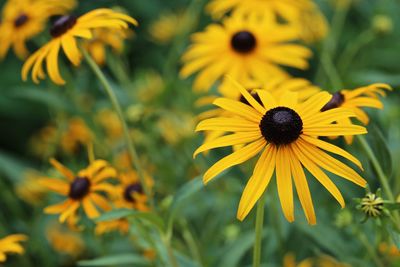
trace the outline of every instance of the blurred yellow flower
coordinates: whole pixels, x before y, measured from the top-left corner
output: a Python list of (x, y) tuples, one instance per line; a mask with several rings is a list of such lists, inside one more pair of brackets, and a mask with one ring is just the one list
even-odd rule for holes
[(155, 71), (151, 70), (152, 71), (147, 71), (142, 74), (141, 73), (137, 79), (135, 79), (133, 87), (136, 88), (136, 95), (140, 102), (148, 102), (152, 100), (160, 94), (163, 90), (165, 85), (163, 79), (160, 74)]
[(62, 150), (68, 154), (73, 154), (77, 152), (80, 146), (86, 146), (93, 141), (93, 134), (82, 119), (78, 117), (74, 117), (69, 119), (67, 127), (64, 132), (62, 132), (60, 140), (60, 145)]
[(88, 40), (84, 42), (83, 47), (87, 50), (98, 65), (104, 65), (106, 61), (106, 48), (107, 46), (111, 47), (113, 52), (117, 54), (121, 54), (123, 50), (123, 41), (129, 37), (129, 32), (125, 29), (118, 29), (120, 28), (113, 29), (97, 28), (93, 30), (93, 38)]
[(12, 234), (0, 239), (0, 262), (5, 262), (7, 258), (7, 254), (23, 254), (24, 252), (24, 248), (18, 242), (25, 241), (29, 238), (25, 235), (21, 234)]
[(92, 30), (97, 28), (112, 29), (124, 29), (128, 28), (129, 24), (137, 25), (136, 20), (122, 13), (116, 12), (111, 9), (101, 8), (103, 9), (96, 9), (85, 14), (78, 18), (72, 15), (65, 15), (58, 18), (53, 24), (50, 30), (50, 33), (53, 39), (38, 50), (31, 56), (27, 59), (22, 69), (22, 78), (25, 82), (28, 77), (28, 73), (32, 68), (32, 78), (35, 83), (39, 83), (39, 79), (45, 79), (45, 73), (42, 67), (43, 60), (46, 60), (47, 71), (52, 81), (60, 86), (66, 83), (61, 76), (59, 71), (58, 60), (58, 55), (61, 47), (68, 59), (76, 66), (80, 65), (82, 56), (77, 44), (76, 38), (82, 38), (89, 40), (94, 38)]
[(195, 127), (195, 118), (192, 114), (179, 112), (172, 113), (166, 113), (158, 120), (157, 125), (159, 129), (162, 136), (168, 143), (173, 145), (176, 144), (183, 139), (193, 135), (193, 131)]
[(23, 59), (27, 57), (29, 53), (26, 47), (26, 41), (41, 33), (45, 28), (49, 17), (63, 14), (75, 7), (75, 0), (65, 0), (61, 1), (57, 0), (8, 0), (3, 7), (0, 25), (0, 59), (4, 58), (10, 48), (13, 47), (15, 53), (19, 58)]
[(104, 130), (107, 137), (110, 141), (114, 141), (122, 137), (123, 133), (123, 130), (121, 122), (118, 117), (118, 116), (113, 110), (107, 109), (101, 109), (96, 116), (96, 119), (100, 125)]
[(261, 81), (278, 77), (287, 77), (288, 75), (282, 66), (304, 69), (308, 68), (308, 64), (307, 60), (312, 54), (308, 48), (294, 43), (288, 43), (296, 40), (300, 37), (298, 31), (295, 27), (284, 25), (280, 25), (269, 16), (260, 16), (252, 15), (246, 16), (240, 13), (234, 13), (232, 16), (223, 20), (222, 25), (218, 24), (212, 24), (206, 28), (204, 32), (197, 33), (192, 36), (193, 43), (188, 49), (182, 58), (185, 63), (180, 73), (183, 79), (194, 73), (199, 72), (194, 82), (193, 88), (197, 91), (204, 91), (209, 90), (212, 85), (224, 75), (227, 74), (242, 83), (245, 83), (252, 80)]
[(17, 196), (29, 204), (36, 205), (43, 201), (44, 197), (45, 197), (47, 192), (46, 188), (41, 185), (39, 181), (40, 177), (42, 177), (40, 174), (33, 170), (29, 170), (24, 173), (22, 180), (18, 182), (15, 189)]
[[(379, 96), (385, 96), (386, 94), (384, 90), (393, 90), (390, 86), (386, 84), (377, 83), (368, 86), (362, 87), (352, 90), (341, 90), (333, 94), (331, 100), (320, 110), (324, 111), (340, 107), (346, 108), (351, 110), (356, 115), (356, 119), (366, 126), (369, 122), (369, 118), (366, 112), (365, 112), (360, 108), (367, 107), (379, 109), (383, 109), (383, 103), (379, 100)], [(337, 123), (343, 125), (351, 125), (352, 123), (350, 118), (337, 119)], [(344, 136), (345, 140), (347, 144), (351, 144), (353, 140), (353, 136)]]
[(102, 235), (109, 232), (118, 231), (122, 234), (126, 234), (129, 232), (129, 228), (130, 226), (128, 220), (124, 218), (120, 219), (110, 221), (106, 221), (98, 222), (96, 225), (95, 230), (95, 234), (98, 235)]
[(69, 217), (74, 216), (76, 211), (82, 206), (87, 216), (92, 219), (101, 215), (95, 205), (106, 211), (111, 209), (109, 202), (101, 193), (113, 194), (114, 187), (104, 180), (111, 178), (115, 178), (117, 175), (116, 171), (104, 160), (97, 160), (92, 163), (86, 168), (75, 174), (70, 170), (54, 159), (50, 159), (50, 162), (57, 171), (64, 176), (63, 180), (55, 178), (43, 178), (39, 180), (41, 184), (50, 190), (67, 197), (65, 201), (59, 204), (52, 205), (45, 208), (44, 212), (50, 214), (60, 214), (59, 221), (62, 223), (66, 221)]
[(53, 249), (59, 253), (63, 253), (75, 258), (82, 254), (85, 249), (85, 244), (83, 240), (78, 233), (69, 230), (58, 223), (55, 222), (46, 227), (46, 237)]
[(283, 267), (312, 267), (313, 265), (312, 260), (310, 259), (306, 259), (297, 264), (296, 261), (295, 255), (291, 253), (286, 253), (283, 260)]
[(152, 39), (156, 42), (161, 44), (165, 44), (170, 42), (174, 38), (182, 33), (188, 26), (191, 22), (189, 18), (186, 13), (183, 12), (179, 13), (168, 13), (160, 15), (157, 20), (152, 23), (149, 28), (149, 33)]
[(265, 191), (275, 171), (278, 193), (284, 215), (289, 222), (294, 221), (293, 180), (302, 206), (308, 222), (313, 225), (317, 222), (311, 196), (303, 167), (307, 169), (337, 200), (343, 208), (344, 200), (339, 190), (321, 168), (346, 179), (362, 187), (366, 187), (366, 181), (354, 170), (328, 154), (327, 152), (342, 156), (361, 168), (361, 163), (353, 156), (344, 150), (325, 141), (318, 139), (319, 136), (343, 135), (366, 134), (366, 128), (355, 125), (337, 125), (332, 123), (338, 118), (345, 118), (353, 116), (353, 112), (340, 108), (325, 112), (320, 111), (332, 96), (326, 92), (317, 93), (305, 101), (299, 101), (298, 94), (289, 91), (277, 97), (265, 90), (256, 90), (260, 102), (238, 83), (231, 81), (250, 105), (227, 98), (219, 98), (213, 103), (232, 115), (204, 120), (198, 124), (196, 131), (223, 131), (232, 133), (218, 138), (202, 145), (194, 152), (194, 156), (205, 151), (216, 148), (238, 145), (244, 146), (218, 161), (205, 172), (203, 180), (206, 184), (223, 171), (231, 167), (242, 163), (261, 153), (253, 172), (243, 192), (236, 217), (242, 221), (248, 214)]

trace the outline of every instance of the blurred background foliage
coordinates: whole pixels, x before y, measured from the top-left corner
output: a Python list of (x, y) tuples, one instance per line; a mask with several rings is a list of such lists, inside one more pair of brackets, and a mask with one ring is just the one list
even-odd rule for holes
[[(94, 1), (79, 1), (79, 7), (73, 12), (80, 14), (98, 7), (119, 7), (138, 20), (140, 25), (126, 42), (122, 55), (107, 54), (107, 64), (103, 69), (110, 78), (124, 107), (131, 129), (133, 139), (139, 150), (140, 158), (155, 181), (155, 197), (160, 206), (161, 218), (166, 223), (172, 209), (175, 214), (172, 244), (181, 266), (249, 266), (251, 262), (251, 248), (254, 240), (252, 215), (242, 224), (235, 217), (237, 204), (250, 166), (232, 169), (222, 178), (203, 188), (198, 176), (219, 157), (215, 153), (193, 160), (191, 155), (203, 137), (194, 135), (193, 131), (199, 111), (193, 104), (198, 97), (191, 90), (191, 79), (183, 80), (179, 79), (180, 58), (188, 44), (190, 34), (203, 29), (212, 19), (204, 13), (205, 0), (142, 1), (138, 0), (98, 0)], [(100, 236), (94, 235), (93, 224), (87, 224), (84, 232), (59, 235), (55, 217), (43, 214), (43, 208), (50, 197), (39, 190), (34, 197), (25, 191), (35, 186), (23, 184), (28, 178), (51, 172), (48, 158), (54, 156), (75, 171), (88, 163), (85, 137), (93, 139), (96, 158), (103, 158), (117, 164), (123, 160), (123, 140), (111, 137), (113, 132), (118, 137), (118, 125), (102, 88), (86, 65), (73, 70), (61, 56), (61, 68), (69, 83), (64, 87), (57, 87), (47, 80), (38, 85), (21, 82), (20, 71), (23, 63), (10, 52), (0, 64), (0, 130), (0, 236), (15, 233), (27, 233), (26, 254), (20, 257), (11, 257), (4, 266), (76, 266), (79, 259), (82, 266), (123, 266), (124, 261), (132, 266), (152, 266), (151, 260), (139, 260), (165, 257), (163, 249), (155, 250), (146, 242), (138, 248), (134, 244), (141, 243), (142, 230), (133, 226), (129, 235), (124, 236), (116, 232)], [(296, 210), (296, 221), (291, 224), (283, 219), (275, 189), (270, 187), (267, 202), (263, 257), (271, 266), (282, 266), (282, 260), (289, 251), (299, 260), (325, 254), (354, 266), (378, 266), (377, 259), (384, 266), (400, 266), (400, 253), (392, 245), (400, 240), (400, 236), (388, 227), (379, 227), (385, 223), (371, 220), (361, 223), (363, 217), (352, 197), (364, 197), (365, 191), (334, 178), (348, 203), (344, 210), (311, 178), (310, 186), (317, 209), (318, 225), (313, 227), (307, 225), (300, 209)], [(293, 74), (310, 79), (326, 90), (333, 91), (339, 86), (350, 88), (376, 82), (385, 82), (397, 89), (400, 85), (399, 45), (400, 41), (400, 2), (396, 0), (354, 0), (347, 10), (335, 11), (344, 0), (319, 0), (318, 4), (329, 22), (336, 21), (328, 37), (319, 44), (311, 46), (315, 53), (309, 71)], [(389, 176), (394, 192), (400, 193), (400, 169), (397, 164), (400, 154), (399, 93), (395, 90), (384, 99), (385, 111), (371, 110), (368, 140), (373, 147)], [(359, 149), (356, 143), (348, 149), (362, 160), (366, 170), (365, 175), (373, 192), (380, 186), (366, 158)], [(335, 66), (341, 81), (332, 81), (321, 68), (320, 61), (325, 53)], [(32, 52), (47, 40), (47, 32), (28, 43)], [(82, 261), (105, 256), (110, 256), (102, 261)], [(69, 248), (62, 247), (63, 242), (71, 244)]]

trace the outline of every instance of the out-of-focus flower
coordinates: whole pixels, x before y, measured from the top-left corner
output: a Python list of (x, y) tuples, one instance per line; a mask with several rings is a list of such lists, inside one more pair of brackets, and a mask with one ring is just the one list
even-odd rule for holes
[[(112, 195), (115, 208), (121, 208), (132, 209), (140, 211), (147, 211), (150, 209), (147, 204), (148, 199), (144, 191), (139, 179), (138, 175), (134, 170), (127, 171), (121, 172), (118, 176), (120, 183), (116, 185)], [(128, 220), (124, 218), (125, 219), (120, 219), (108, 221), (104, 221), (97, 223), (95, 233), (99, 235), (109, 232), (118, 230), (123, 234), (129, 232), (129, 224)], [(147, 184), (147, 187), (151, 190), (154, 184), (153, 179), (146, 173), (145, 180)]]
[(7, 254), (22, 254), (24, 253), (24, 249), (21, 244), (18, 243), (24, 241), (25, 241), (29, 238), (25, 235), (21, 234), (13, 234), (0, 239), (0, 262), (5, 262), (7, 258)]
[(148, 249), (146, 249), (142, 252), (144, 257), (151, 261), (155, 260), (157, 256), (157, 254), (155, 250), (150, 248)]
[(393, 21), (389, 16), (383, 15), (377, 15), (373, 17), (372, 26), (373, 30), (379, 34), (388, 34), (392, 32), (393, 30)]
[(55, 150), (58, 145), (57, 128), (53, 125), (47, 125), (39, 130), (39, 131), (32, 136), (29, 141), (29, 145), (31, 149), (33, 154), (40, 157), (45, 158), (51, 153), (51, 150)]
[(316, 261), (316, 266), (319, 267), (352, 267), (348, 264), (344, 263), (342, 263), (331, 257), (326, 255), (322, 255), (321, 257), (320, 255)]
[(172, 39), (181, 34), (192, 22), (189, 16), (184, 12), (179, 13), (168, 13), (160, 15), (157, 20), (152, 23), (149, 28), (149, 33), (151, 37), (155, 42), (163, 44), (169, 43)]
[(325, 38), (328, 32), (328, 24), (325, 17), (317, 7), (305, 10), (298, 20), (292, 24), (299, 28), (300, 35), (302, 40), (307, 43), (312, 43), (317, 42)]
[(96, 118), (98, 122), (104, 130), (106, 135), (110, 141), (114, 141), (122, 137), (123, 133), (123, 128), (121, 122), (118, 117), (118, 115), (112, 110), (108, 109), (104, 109), (100, 111), (97, 113)]
[(18, 196), (20, 198), (26, 202), (32, 205), (36, 205), (43, 201), (44, 197), (46, 196), (47, 190), (41, 185), (39, 181), (40, 177), (42, 177), (40, 174), (33, 170), (28, 170), (26, 173), (25, 171), (22, 181), (17, 184), (15, 189)]
[(65, 15), (58, 18), (53, 24), (50, 30), (50, 33), (53, 39), (38, 50), (31, 56), (27, 59), (22, 69), (22, 77), (25, 82), (27, 80), (29, 71), (32, 69), (32, 79), (35, 83), (39, 83), (39, 79), (45, 79), (45, 73), (42, 67), (43, 60), (46, 60), (47, 71), (52, 81), (59, 85), (66, 84), (59, 72), (58, 59), (59, 52), (61, 48), (65, 53), (68, 59), (76, 66), (80, 65), (82, 56), (77, 44), (77, 38), (82, 38), (89, 40), (94, 39), (93, 29), (103, 28), (108, 30), (113, 29), (124, 29), (128, 28), (129, 24), (137, 25), (137, 21), (127, 15), (115, 11), (111, 9), (101, 8), (103, 9), (96, 9), (85, 14), (78, 18), (72, 15)]
[(67, 128), (65, 130), (61, 135), (60, 142), (61, 149), (68, 154), (72, 154), (76, 152), (81, 145), (86, 146), (93, 141), (93, 134), (82, 119), (78, 117), (72, 117), (68, 122)]
[(296, 259), (294, 254), (292, 253), (286, 253), (283, 260), (283, 267), (312, 267), (313, 265), (313, 263), (311, 259), (306, 259), (300, 262), (301, 263), (296, 263)]
[(193, 43), (189, 48), (182, 58), (185, 63), (180, 73), (183, 79), (194, 73), (199, 72), (194, 82), (193, 88), (197, 91), (204, 91), (209, 90), (214, 83), (226, 74), (244, 84), (252, 80), (261, 81), (265, 81), (269, 79), (289, 76), (281, 66), (286, 66), (301, 69), (309, 68), (307, 60), (312, 54), (309, 49), (300, 45), (289, 42), (299, 39), (299, 35), (298, 31), (295, 27), (286, 25), (280, 25), (272, 18), (268, 16), (258, 16), (252, 15), (246, 16), (240, 13), (234, 13), (232, 16), (223, 20), (222, 25), (218, 24), (213, 24), (207, 27), (204, 32), (197, 33), (192, 36)]
[(10, 48), (13, 47), (14, 52), (19, 58), (23, 59), (27, 57), (29, 53), (26, 47), (26, 41), (27, 41), (42, 32), (46, 28), (46, 23), (51, 16), (64, 14), (75, 6), (75, 0), (66, 0), (62, 1), (56, 0), (8, 0), (5, 4), (2, 11), (0, 26), (0, 59), (4, 58)]
[(232, 133), (223, 136), (202, 145), (195, 151), (194, 156), (204, 151), (220, 147), (243, 145), (240, 149), (221, 159), (205, 172), (203, 180), (206, 184), (219, 174), (228, 168), (242, 163), (261, 153), (253, 172), (243, 192), (239, 205), (237, 216), (240, 221), (244, 219), (267, 188), (275, 170), (276, 172), (277, 188), (283, 212), (286, 218), (290, 222), (294, 221), (293, 180), (302, 206), (309, 224), (316, 224), (316, 218), (311, 196), (303, 167), (307, 169), (337, 200), (343, 208), (344, 204), (343, 197), (338, 189), (321, 168), (346, 179), (362, 187), (366, 187), (366, 181), (354, 170), (324, 151), (330, 152), (348, 159), (362, 169), (361, 163), (353, 156), (346, 151), (325, 141), (318, 139), (318, 136), (330, 136), (340, 132), (344, 135), (366, 134), (365, 127), (354, 125), (343, 126), (332, 123), (338, 118), (346, 118), (355, 115), (346, 109), (334, 109), (328, 113), (320, 111), (332, 96), (326, 92), (320, 92), (304, 101), (298, 101), (298, 94), (291, 92), (286, 92), (278, 98), (265, 90), (256, 90), (260, 102), (238, 83), (231, 81), (250, 105), (227, 98), (219, 98), (213, 103), (232, 115), (228, 117), (218, 117), (205, 120), (198, 124), (196, 131), (223, 131)]
[(83, 240), (78, 233), (72, 231), (64, 227), (58, 223), (55, 222), (51, 224), (46, 228), (46, 237), (48, 241), (54, 250), (60, 253), (66, 254), (72, 257), (76, 258), (84, 252), (85, 248), (85, 244)]
[(104, 65), (106, 61), (106, 48), (107, 46), (111, 47), (113, 52), (120, 55), (123, 51), (123, 41), (128, 38), (130, 34), (127, 29), (118, 29), (120, 28), (112, 29), (98, 28), (93, 30), (93, 38), (85, 42), (83, 46), (87, 50), (98, 65)]
[(99, 193), (104, 192), (111, 195), (115, 188), (105, 180), (109, 178), (115, 178), (117, 175), (116, 171), (104, 160), (97, 160), (92, 163), (86, 168), (75, 174), (70, 170), (54, 159), (51, 159), (50, 162), (53, 166), (56, 169), (64, 176), (63, 180), (55, 178), (42, 178), (40, 181), (41, 184), (50, 190), (67, 197), (67, 198), (64, 202), (47, 207), (44, 211), (49, 214), (60, 214), (59, 221), (63, 223), (71, 216), (75, 216), (75, 213), (81, 205), (86, 214), (90, 219), (99, 216), (99, 212), (95, 205), (106, 211), (111, 209), (109, 202), (104, 196)]
[(163, 79), (160, 74), (154, 71), (146, 71), (137, 78), (134, 82), (133, 87), (136, 88), (136, 95), (140, 102), (148, 102), (152, 100), (162, 92), (164, 88), (164, 83)]
[(378, 249), (379, 253), (385, 257), (387, 257), (390, 259), (395, 260), (400, 258), (400, 251), (397, 247), (396, 245), (387, 243), (385, 242), (381, 242), (379, 245)]
[[(352, 90), (341, 90), (333, 94), (331, 100), (320, 110), (325, 111), (330, 110), (339, 107), (350, 109), (356, 115), (356, 119), (365, 125), (369, 124), (369, 118), (367, 114), (360, 108), (367, 107), (379, 109), (383, 109), (383, 103), (379, 100), (379, 96), (386, 96), (385, 90), (393, 90), (390, 86), (386, 84), (377, 83), (371, 85), (359, 88)], [(344, 118), (336, 120), (338, 124), (345, 125), (351, 125), (352, 123), (351, 118)], [(353, 136), (344, 136), (346, 143), (351, 144), (353, 140)]]
[(162, 136), (168, 143), (173, 145), (177, 143), (184, 138), (186, 138), (193, 135), (193, 131), (195, 127), (195, 119), (192, 114), (184, 113), (167, 113), (158, 120), (157, 125), (160, 131)]

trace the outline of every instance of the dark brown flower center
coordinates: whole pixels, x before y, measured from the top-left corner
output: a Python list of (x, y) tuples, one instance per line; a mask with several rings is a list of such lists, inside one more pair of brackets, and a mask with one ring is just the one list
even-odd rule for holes
[(252, 51), (256, 46), (256, 39), (254, 35), (251, 32), (247, 31), (240, 31), (236, 33), (232, 37), (231, 41), (231, 45), (234, 50), (239, 53), (248, 53)]
[(127, 186), (124, 191), (124, 196), (125, 200), (131, 202), (135, 202), (135, 198), (134, 200), (133, 195), (135, 193), (143, 194), (143, 189), (140, 183), (135, 183)]
[(91, 183), (90, 182), (88, 178), (84, 177), (76, 177), (72, 183), (70, 185), (69, 197), (75, 200), (79, 200), (81, 199), (89, 193)]
[(344, 100), (344, 95), (339, 91), (332, 95), (332, 97), (328, 103), (323, 107), (322, 107), (321, 111), (325, 111), (336, 108), (340, 107), (343, 103), (345, 99)]
[(18, 28), (22, 26), (27, 22), (29, 18), (25, 13), (21, 13), (14, 21), (14, 25), (17, 29)]
[(76, 24), (77, 19), (75, 16), (71, 15), (65, 15), (60, 17), (53, 23), (53, 24), (50, 29), (50, 33), (54, 38), (62, 35), (68, 31), (70, 29)]
[(263, 136), (267, 141), (276, 145), (282, 145), (289, 144), (296, 140), (302, 132), (303, 127), (303, 123), (299, 115), (293, 110), (289, 108), (285, 107), (276, 107), (266, 112), (261, 121), (259, 125), (261, 132)]

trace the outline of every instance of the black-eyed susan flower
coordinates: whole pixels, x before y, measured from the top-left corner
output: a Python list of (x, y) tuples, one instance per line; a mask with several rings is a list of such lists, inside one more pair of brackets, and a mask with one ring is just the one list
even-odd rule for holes
[(40, 33), (45, 29), (46, 23), (51, 16), (64, 14), (70, 10), (75, 6), (75, 0), (67, 0), (63, 1), (55, 0), (8, 0), (5, 4), (2, 10), (0, 28), (0, 58), (3, 58), (7, 53), (11, 46), (17, 56), (22, 59), (26, 58), (30, 54), (26, 47), (26, 41), (27, 41)]
[(93, 38), (84, 43), (83, 47), (87, 50), (98, 65), (104, 65), (106, 61), (106, 50), (109, 46), (115, 54), (121, 54), (123, 50), (124, 45), (123, 41), (129, 37), (129, 32), (125, 29), (119, 29), (121, 28), (114, 29), (110, 29), (98, 28), (93, 30)]
[(319, 111), (332, 96), (326, 92), (321, 92), (300, 103), (297, 93), (287, 92), (277, 98), (267, 91), (263, 90), (256, 90), (260, 103), (242, 86), (234, 82), (234, 84), (250, 105), (222, 97), (214, 101), (215, 105), (230, 113), (229, 117), (217, 117), (199, 122), (196, 131), (221, 131), (232, 132), (202, 145), (195, 151), (194, 156), (204, 151), (220, 147), (243, 145), (240, 149), (221, 159), (205, 172), (203, 180), (206, 184), (223, 171), (231, 167), (242, 163), (261, 153), (253, 172), (243, 192), (236, 217), (240, 220), (244, 219), (267, 188), (273, 174), (275, 172), (278, 192), (283, 212), (288, 221), (294, 222), (293, 181), (307, 219), (310, 224), (316, 224), (316, 219), (314, 209), (306, 177), (303, 168), (305, 168), (335, 197), (342, 207), (346, 204), (339, 190), (322, 169), (328, 171), (346, 179), (362, 187), (366, 187), (366, 181), (350, 167), (331, 156), (325, 151), (342, 156), (362, 168), (361, 163), (353, 156), (344, 150), (318, 138), (318, 136), (347, 135), (366, 134), (365, 127), (354, 125), (339, 125), (332, 123), (339, 118), (346, 118), (354, 116), (352, 112), (343, 108), (339, 108), (324, 112)]
[(269, 16), (244, 15), (240, 13), (234, 13), (231, 17), (227, 18), (221, 24), (213, 24), (207, 27), (204, 32), (197, 33), (192, 36), (193, 43), (189, 48), (182, 58), (185, 63), (180, 73), (182, 77), (187, 77), (195, 72), (199, 72), (194, 82), (193, 89), (199, 91), (203, 91), (207, 90), (218, 80), (226, 74), (243, 83), (253, 80), (259, 81), (263, 81), (269, 78), (284, 77), (289, 76), (281, 66), (286, 66), (301, 69), (305, 69), (309, 66), (307, 60), (311, 55), (311, 51), (305, 47), (293, 43), (289, 43), (299, 38), (299, 34), (295, 28), (287, 25), (279, 25)]
[(96, 206), (97, 206), (106, 211), (111, 209), (109, 202), (102, 194), (103, 193), (112, 194), (115, 188), (105, 180), (109, 178), (115, 178), (117, 174), (114, 168), (112, 168), (105, 160), (96, 160), (84, 169), (75, 174), (70, 170), (54, 159), (51, 159), (50, 162), (53, 166), (58, 171), (64, 176), (63, 180), (55, 178), (43, 178), (40, 180), (41, 184), (49, 189), (63, 196), (67, 197), (67, 199), (61, 203), (46, 207), (44, 211), (49, 214), (60, 214), (59, 221), (63, 223), (69, 218), (75, 216), (80, 206), (82, 206), (84, 211), (89, 218), (95, 218), (100, 214)]
[(0, 239), (0, 262), (5, 262), (7, 258), (7, 254), (22, 254), (24, 253), (24, 249), (20, 243), (20, 242), (25, 241), (29, 238), (25, 235), (21, 234), (13, 234)]
[[(339, 107), (347, 108), (353, 111), (356, 116), (356, 119), (365, 125), (369, 124), (369, 118), (366, 112), (364, 112), (361, 108), (367, 107), (379, 109), (383, 109), (383, 103), (380, 101), (379, 96), (386, 96), (385, 90), (391, 90), (390, 85), (378, 83), (363, 87), (352, 90), (341, 90), (333, 94), (331, 100), (321, 109), (324, 111)], [(336, 120), (338, 124), (345, 125), (351, 125), (352, 123), (350, 118), (344, 118)], [(344, 136), (346, 143), (351, 144), (353, 140), (353, 136)]]
[(129, 24), (137, 25), (136, 20), (129, 16), (115, 11), (111, 9), (96, 9), (85, 14), (77, 18), (72, 15), (65, 15), (60, 17), (55, 21), (50, 29), (52, 40), (46, 44), (28, 58), (25, 63), (22, 69), (22, 77), (25, 82), (31, 69), (32, 71), (32, 80), (36, 83), (45, 78), (45, 73), (42, 66), (42, 62), (46, 60), (46, 68), (51, 80), (55, 83), (61, 85), (66, 84), (61, 76), (59, 71), (58, 60), (58, 55), (61, 48), (64, 51), (68, 59), (76, 66), (80, 64), (82, 56), (77, 43), (77, 38), (81, 38), (89, 40), (94, 38), (92, 30), (97, 28), (114, 29), (124, 29), (128, 28)]

